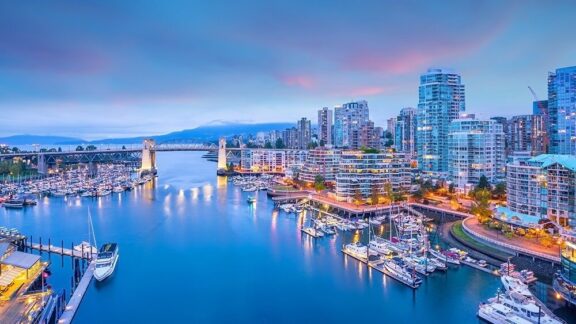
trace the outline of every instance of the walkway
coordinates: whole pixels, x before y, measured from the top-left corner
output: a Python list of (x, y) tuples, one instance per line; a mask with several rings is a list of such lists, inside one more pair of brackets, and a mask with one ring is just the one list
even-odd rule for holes
[(87, 290), (92, 279), (96, 261), (92, 261), (89, 265), (70, 299), (58, 321), (58, 323), (71, 323), (74, 317)]
[(469, 217), (463, 221), (463, 229), (475, 237), (487, 242), (493, 244), (512, 250), (516, 252), (544, 259), (555, 262), (559, 262), (559, 255), (560, 253), (558, 245), (551, 248), (546, 248), (535, 241), (519, 237), (514, 237), (509, 239), (504, 237), (500, 232), (488, 229), (478, 223), (477, 219), (474, 217)]

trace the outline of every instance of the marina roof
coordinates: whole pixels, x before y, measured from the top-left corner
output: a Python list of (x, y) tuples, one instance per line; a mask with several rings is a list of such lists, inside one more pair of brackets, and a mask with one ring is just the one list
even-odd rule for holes
[(26, 253), (18, 251), (15, 251), (2, 261), (0, 263), (14, 266), (20, 268), (26, 269), (30, 269), (40, 258), (40, 256)]
[(545, 168), (556, 163), (557, 163), (573, 171), (576, 171), (576, 157), (572, 155), (547, 154), (546, 154), (542, 154), (537, 156), (530, 159), (529, 162), (536, 163), (540, 163), (542, 168)]
[(539, 221), (541, 218), (540, 216), (536, 216), (515, 212), (504, 206), (500, 206), (496, 208), (495, 218), (506, 223), (526, 227), (539, 227)]

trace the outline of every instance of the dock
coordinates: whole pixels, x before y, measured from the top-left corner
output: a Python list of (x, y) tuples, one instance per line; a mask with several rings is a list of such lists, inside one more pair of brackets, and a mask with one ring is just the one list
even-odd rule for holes
[(75, 315), (86, 292), (93, 277), (93, 273), (95, 268), (96, 261), (91, 261), (76, 288), (73, 295), (72, 295), (58, 321), (58, 323), (71, 323)]
[(47, 245), (39, 244), (41, 243), (36, 243), (26, 242), (26, 246), (27, 248), (44, 252), (59, 254), (64, 256), (68, 256), (78, 258), (92, 260), (94, 255), (90, 255), (89, 251), (78, 251), (73, 249), (65, 248), (62, 246), (58, 247), (51, 244)]

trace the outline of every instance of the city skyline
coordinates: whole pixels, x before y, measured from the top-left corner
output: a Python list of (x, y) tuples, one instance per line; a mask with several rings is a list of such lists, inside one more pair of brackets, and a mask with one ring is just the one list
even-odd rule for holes
[[(101, 2), (97, 4), (48, 3), (0, 5), (0, 109), (7, 112), (0, 135), (29, 134), (75, 136), (89, 139), (160, 134), (211, 123), (232, 122), (284, 122), (306, 117), (314, 121), (318, 110), (352, 101), (368, 100), (375, 125), (383, 125), (403, 108), (417, 106), (419, 76), (431, 67), (449, 68), (461, 75), (466, 89), (466, 110), (485, 118), (498, 115), (509, 116), (530, 113), (533, 99), (527, 87), (533, 87), (541, 100), (547, 98), (547, 75), (558, 68), (575, 65), (576, 43), (568, 41), (571, 28), (565, 28), (576, 5), (566, 1), (547, 6), (545, 15), (537, 2), (513, 3), (488, 2), (469, 4), (456, 2), (445, 6), (414, 2), (398, 4), (307, 4), (306, 10), (299, 10), (301, 4), (247, 5), (212, 3), (208, 4), (172, 3), (159, 7), (148, 1), (138, 6)], [(432, 14), (443, 16), (432, 27), (424, 22)]]

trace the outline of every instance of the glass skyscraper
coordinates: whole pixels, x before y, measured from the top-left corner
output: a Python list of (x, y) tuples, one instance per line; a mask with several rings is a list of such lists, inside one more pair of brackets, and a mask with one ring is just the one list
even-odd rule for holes
[(438, 173), (448, 173), (448, 138), (449, 128), (451, 121), (459, 117), (459, 114), (465, 110), (465, 95), (464, 86), (461, 82), (461, 78), (458, 74), (441, 69), (430, 69), (420, 77), (419, 96), (416, 139), (418, 160), (419, 168), (425, 172)]
[(360, 132), (363, 126), (367, 124), (369, 120), (369, 110), (367, 101), (362, 101), (352, 102), (344, 104), (340, 107), (336, 107), (334, 113), (334, 146), (341, 148), (357, 148), (360, 146), (359, 137)]
[(548, 80), (548, 115), (549, 127), (550, 145), (549, 149), (552, 154), (576, 154), (576, 66), (563, 68), (557, 69), (555, 73), (549, 73)]

